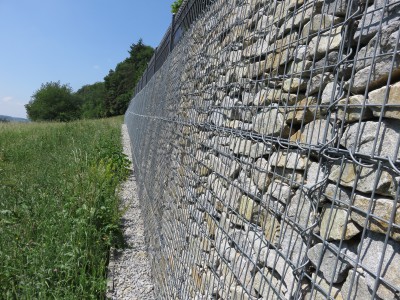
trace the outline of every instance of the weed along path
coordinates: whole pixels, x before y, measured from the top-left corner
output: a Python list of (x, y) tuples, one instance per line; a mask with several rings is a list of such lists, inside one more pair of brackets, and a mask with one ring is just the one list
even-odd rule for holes
[[(124, 238), (127, 245), (124, 249), (115, 249), (111, 251), (111, 255), (108, 273), (108, 298), (117, 300), (127, 299), (150, 300), (154, 299), (153, 288), (150, 272), (150, 266), (146, 249), (144, 235), (144, 226), (137, 194), (137, 189), (134, 175), (132, 173), (126, 182), (122, 184), (120, 193), (121, 201), (121, 207), (124, 211), (122, 218), (122, 222)], [(132, 161), (129, 135), (125, 123), (122, 127), (122, 133), (123, 149), (128, 158)]]

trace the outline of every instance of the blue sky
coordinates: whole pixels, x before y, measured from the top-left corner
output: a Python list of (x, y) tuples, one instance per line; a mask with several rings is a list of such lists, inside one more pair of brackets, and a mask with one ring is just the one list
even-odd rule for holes
[(44, 83), (51, 81), (60, 81), (64, 84), (69, 83), (75, 91), (84, 85), (103, 80), (110, 69), (114, 69), (116, 65), (127, 57), (129, 46), (142, 38), (145, 44), (157, 47), (171, 21), (170, 5), (174, 0), (28, 0), (0, 0), (0, 115), (10, 115), (16, 117), (26, 117), (24, 105), (29, 102), (33, 93)]

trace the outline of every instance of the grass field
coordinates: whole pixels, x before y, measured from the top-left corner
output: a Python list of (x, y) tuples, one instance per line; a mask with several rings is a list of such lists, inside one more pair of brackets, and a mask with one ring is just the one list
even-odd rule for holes
[(59, 123), (0, 124), (0, 299), (105, 299), (106, 279), (106, 270), (109, 246), (121, 242), (120, 238), (118, 201), (115, 191), (120, 181), (127, 176), (126, 159), (121, 150), (120, 131), (122, 117), (100, 120)]

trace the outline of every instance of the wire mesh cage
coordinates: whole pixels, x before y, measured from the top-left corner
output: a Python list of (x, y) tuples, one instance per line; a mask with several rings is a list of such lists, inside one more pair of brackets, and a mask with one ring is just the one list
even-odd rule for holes
[(187, 1), (182, 11), (192, 19), (183, 37), (153, 76), (137, 92), (125, 115), (130, 136), (142, 207), (146, 223), (146, 236), (158, 298), (166, 299), (400, 299), (400, 206), (399, 199), (400, 153), (400, 1), (388, 0), (269, 0), (214, 1)]

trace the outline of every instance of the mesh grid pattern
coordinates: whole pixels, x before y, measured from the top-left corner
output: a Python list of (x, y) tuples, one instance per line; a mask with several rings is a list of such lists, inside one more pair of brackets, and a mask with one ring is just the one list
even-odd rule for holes
[[(132, 143), (132, 150), (144, 217), (152, 270), (158, 299), (400, 299), (400, 205), (399, 201), (400, 125), (400, 1), (388, 0), (363, 1), (325, 0), (303, 0), (265, 1), (261, 0), (221, 1), (187, 1), (178, 18), (189, 17), (192, 22), (186, 22), (184, 35), (158, 69), (153, 61), (146, 74), (146, 84), (138, 88), (125, 117)], [(163, 40), (168, 41), (168, 32), (177, 32), (172, 24)]]

